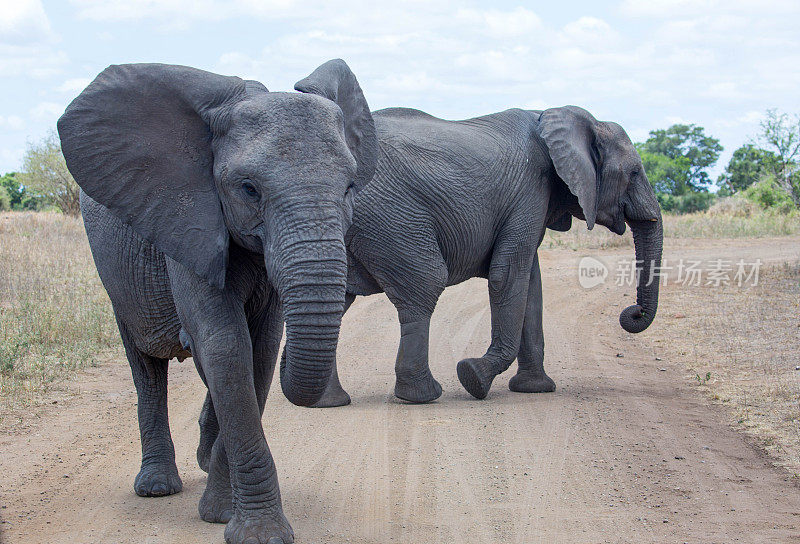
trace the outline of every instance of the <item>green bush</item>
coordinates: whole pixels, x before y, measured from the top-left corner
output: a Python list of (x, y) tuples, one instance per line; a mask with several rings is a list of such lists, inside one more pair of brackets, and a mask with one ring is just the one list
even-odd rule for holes
[(31, 211), (44, 209), (47, 204), (46, 200), (43, 196), (31, 194), (21, 182), (18, 173), (13, 172), (0, 176), (0, 201), (4, 200), (3, 195), (7, 195), (8, 199), (8, 206), (4, 207), (4, 203), (0, 202), (0, 211), (16, 210), (18, 211), (31, 210)]
[(5, 187), (0, 186), (0, 211), (8, 211), (12, 209), (11, 198), (8, 192)]
[(664, 193), (657, 193), (657, 198), (663, 211), (678, 214), (682, 214), (693, 213), (706, 210), (714, 203), (715, 195), (708, 192), (702, 191), (700, 192), (690, 192), (680, 195), (672, 195)]
[(757, 204), (764, 209), (773, 209), (781, 213), (787, 213), (797, 208), (790, 196), (780, 187), (771, 175), (745, 189), (742, 193), (745, 198)]

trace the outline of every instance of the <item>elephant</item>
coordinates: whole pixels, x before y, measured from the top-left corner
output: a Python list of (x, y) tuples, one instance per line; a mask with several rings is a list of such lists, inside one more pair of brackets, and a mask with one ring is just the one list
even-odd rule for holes
[(191, 356), (210, 394), (218, 436), (208, 451), (208, 481), (198, 509), (203, 520), (224, 523), (226, 542), (293, 543), (293, 531), (283, 512), (277, 476), (261, 421), (285, 323), (287, 356), (280, 385), (289, 401), (302, 406), (314, 405), (323, 395), (334, 361), (345, 295), (347, 264), (344, 236), (351, 219), (355, 186), (362, 186), (372, 177), (377, 159), (377, 141), (371, 112), (355, 76), (343, 60), (326, 62), (311, 93), (270, 92), (261, 83), (176, 65), (152, 64), (113, 65), (105, 69), (67, 108), (57, 125), (67, 166), (81, 188), (81, 209), (95, 264), (111, 301), (137, 392), (142, 464), (133, 487), (139, 496), (168, 495), (182, 490), (167, 415), (167, 361)]
[[(656, 315), (659, 282), (654, 276), (660, 265), (663, 238), (660, 208), (634, 146), (620, 124), (597, 121), (588, 111), (572, 105), (539, 111), (515, 109), (462, 121), (446, 121), (414, 109), (390, 108), (373, 112), (380, 151), (375, 177), (356, 197), (353, 222), (345, 237), (349, 262), (345, 311), (356, 297), (384, 292), (396, 308), (402, 335), (396, 359), (394, 395), (408, 402), (421, 403), (436, 400), (443, 392), (428, 365), (429, 322), (438, 299), (445, 288), (473, 277), (487, 278), (491, 313), (491, 345), (482, 357), (465, 359), (457, 363), (457, 376), (466, 390), (478, 400), (486, 397), (494, 378), (518, 359), (518, 371), (508, 385), (515, 392), (554, 392), (556, 383), (544, 372), (541, 276), (537, 251), (547, 228), (564, 231), (570, 228), (573, 217), (584, 220), (589, 230), (599, 223), (620, 236), (629, 224), (633, 232), (638, 271), (637, 302), (620, 313), (620, 325), (631, 334), (646, 330)], [(329, 385), (316, 407), (342, 406), (350, 402), (334, 367)], [(295, 88), (308, 89), (302, 80)]]

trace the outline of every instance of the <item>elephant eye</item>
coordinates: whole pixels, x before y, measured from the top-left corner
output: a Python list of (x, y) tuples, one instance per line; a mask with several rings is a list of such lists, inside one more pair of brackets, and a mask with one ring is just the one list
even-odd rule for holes
[(254, 198), (259, 198), (259, 193), (257, 189), (253, 183), (250, 180), (246, 179), (242, 181), (242, 187), (244, 191), (249, 197)]

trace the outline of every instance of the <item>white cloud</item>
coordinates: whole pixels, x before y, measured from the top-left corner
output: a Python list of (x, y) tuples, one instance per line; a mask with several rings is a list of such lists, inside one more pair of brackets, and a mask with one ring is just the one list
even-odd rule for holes
[(65, 105), (47, 101), (45, 101), (38, 104), (29, 111), (35, 120), (43, 121), (48, 121), (52, 120), (53, 122), (65, 111)]
[(778, 14), (796, 12), (798, 7), (796, 0), (761, 0), (757, 2), (749, 0), (623, 0), (618, 9), (624, 15), (633, 17), (680, 18), (691, 17), (701, 15), (716, 15), (727, 12), (748, 12), (762, 14)]
[(740, 89), (736, 83), (729, 81), (723, 81), (712, 84), (704, 90), (700, 92), (701, 95), (707, 97), (717, 99), (733, 101), (738, 100), (747, 96), (747, 93)]
[(664, 123), (668, 125), (681, 124), (692, 124), (692, 121), (691, 121), (679, 116), (673, 116), (671, 115), (664, 118)]
[(0, 18), (0, 43), (20, 46), (49, 41), (53, 38), (50, 23), (40, 0), (17, 0), (10, 2), (2, 2), (2, 18)]
[(220, 21), (240, 16), (266, 18), (292, 16), (305, 7), (296, 0), (241, 0), (225, 1), (203, 0), (70, 0), (77, 9), (77, 14), (79, 18), (97, 21), (129, 21), (145, 19), (162, 19), (166, 25), (173, 25), (183, 19), (196, 19), (210, 21)]
[(736, 119), (743, 123), (752, 124), (759, 123), (764, 117), (764, 112), (752, 110), (747, 112), (741, 116)]
[[(16, 147), (9, 148), (5, 147), (0, 148), (0, 163), (8, 165), (17, 165), (21, 164), (24, 153), (24, 148)], [(17, 166), (13, 167), (17, 169)]]
[(72, 78), (65, 81), (55, 89), (59, 92), (74, 94), (76, 94), (83, 90), (93, 80), (90, 78)]
[(666, 18), (675, 17), (676, 14), (685, 15), (691, 12), (695, 13), (710, 10), (717, 2), (714, 0), (623, 0), (619, 8), (621, 12), (628, 16), (641, 17), (659, 17)]
[(456, 20), (476, 26), (483, 32), (490, 36), (501, 37), (521, 36), (532, 33), (541, 27), (541, 19), (533, 12), (523, 7), (517, 7), (511, 11), (491, 10), (459, 9), (456, 14)]
[[(309, 0), (69, 0), (73, 13), (45, 12), (38, 1), (25, 0), (13, 18), (0, 20), (0, 77), (14, 76), (15, 81), (5, 87), (30, 89), (25, 103), (7, 90), (7, 106), (0, 105), (5, 124), (13, 115), (24, 119), (31, 137), (44, 132), (61, 111), (55, 105), (78, 93), (100, 67), (92, 63), (159, 60), (182, 63), (262, 81), (272, 90), (292, 90), (293, 83), (330, 58), (343, 57), (357, 75), (372, 107), (412, 106), (446, 118), (464, 118), (517, 106), (533, 109), (570, 104), (584, 106), (599, 118), (619, 121), (637, 140), (651, 129), (668, 126), (668, 116), (703, 125), (729, 148), (741, 140), (758, 122), (739, 119), (772, 106), (793, 111), (800, 82), (800, 35), (797, 31), (800, 3), (796, 0), (618, 0), (617, 9), (581, 9), (565, 4), (535, 11), (528, 2), (511, 8), (487, 7), (473, 0), (404, 0), (350, 0), (346, 4)], [(53, 32), (75, 21), (87, 30), (78, 38), (60, 43)], [(4, 42), (3, 34), (22, 28), (35, 39), (24, 44)], [(209, 58), (211, 32), (222, 54)], [(134, 44), (121, 39), (128, 33), (143, 40)], [(178, 37), (163, 34), (168, 28), (182, 32)], [(0, 139), (0, 147), (14, 147), (14, 142)], [(253, 26), (263, 30), (263, 35), (251, 35)]]
[(17, 76), (30, 77), (36, 79), (42, 79), (60, 73), (67, 63), (67, 55), (62, 51), (55, 50), (48, 46), (19, 46), (0, 44), (0, 76), (8, 77)]
[(47, 77), (59, 71), (65, 63), (67, 55), (54, 49), (53, 45), (57, 40), (40, 0), (19, 0), (12, 2), (4, 2), (1, 8), (2, 12), (0, 19), (0, 76), (6, 77), (21, 76), (29, 76), (39, 79)]
[(630, 128), (626, 130), (627, 133), (632, 142), (642, 142), (646, 140), (649, 136), (650, 129), (644, 128), (634, 127), (636, 128)]
[(619, 37), (617, 32), (604, 20), (593, 17), (580, 17), (580, 18), (565, 25), (561, 31), (560, 38), (564, 43), (573, 44), (599, 49), (606, 49), (616, 43)]
[(24, 120), (20, 117), (16, 115), (4, 116), (0, 116), (0, 127), (4, 130), (11, 130), (16, 131), (21, 130), (24, 126)]
[(527, 102), (521, 106), (522, 109), (535, 110), (544, 110), (552, 107), (556, 107), (559, 105), (552, 104), (545, 100), (536, 98)]
[(723, 129), (729, 129), (746, 128), (754, 135), (757, 130), (760, 123), (764, 117), (764, 112), (762, 111), (751, 110), (741, 115), (719, 118), (714, 121), (715, 125)]
[[(663, 17), (628, 23), (610, 13), (608, 19), (581, 15), (557, 27), (527, 8), (481, 9), (456, 5), (453, 1), (431, 4), (369, 6), (362, 0), (352, 10), (324, 10), (312, 2), (299, 11), (298, 22), (283, 35), (275, 36), (260, 53), (234, 49), (222, 55), (212, 69), (262, 80), (271, 90), (290, 89), (294, 81), (328, 58), (345, 57), (358, 76), (372, 105), (412, 105), (446, 117), (466, 117), (533, 102), (550, 105), (579, 104), (609, 119), (624, 121), (632, 108), (648, 112), (636, 115), (637, 123), (648, 117), (655, 126), (672, 111), (683, 111), (682, 115), (699, 123), (707, 111), (723, 102), (752, 109), (746, 102), (771, 90), (800, 84), (800, 73), (792, 67), (797, 65), (796, 40), (785, 21), (775, 20), (762, 24), (748, 14), (746, 5), (740, 2), (730, 11), (714, 0), (713, 9), (700, 5), (681, 11), (681, 0), (659, 0), (655, 8), (667, 10)], [(750, 41), (731, 39), (746, 26), (764, 25), (756, 34), (773, 45), (781, 42), (786, 55), (753, 55), (747, 51)], [(777, 78), (776, 66), (784, 65), (784, 73)], [(632, 33), (630, 24), (642, 28)]]

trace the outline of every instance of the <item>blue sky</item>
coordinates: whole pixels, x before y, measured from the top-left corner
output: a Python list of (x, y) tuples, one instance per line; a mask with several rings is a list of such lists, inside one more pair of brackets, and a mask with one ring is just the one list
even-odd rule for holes
[(446, 118), (463, 118), (515, 107), (539, 108), (575, 104), (586, 108), (600, 119), (619, 121), (635, 141), (645, 139), (649, 130), (680, 122), (699, 123), (726, 147), (715, 174), (719, 172), (734, 149), (757, 134), (759, 121), (767, 107), (800, 114), (800, 3), (796, 0), (636, 0), (532, 3), (506, 2), (357, 0), (349, 2), (302, 0), (66, 0), (62, 1), (0, 0), (0, 173), (19, 169), (26, 142), (45, 136), (71, 99), (108, 64), (131, 62), (160, 62), (181, 64), (262, 81), (270, 90), (291, 90), (293, 83), (330, 58), (344, 57), (358, 77), (372, 109), (409, 105)]

